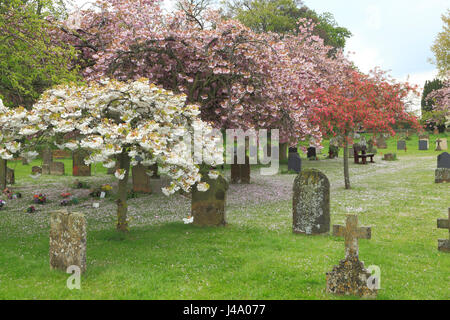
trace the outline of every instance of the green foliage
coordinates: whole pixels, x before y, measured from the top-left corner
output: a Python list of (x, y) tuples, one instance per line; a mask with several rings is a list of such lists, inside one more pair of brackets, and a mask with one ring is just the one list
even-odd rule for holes
[(431, 81), (426, 81), (424, 87), (421, 100), (421, 106), (422, 112), (431, 111), (432, 111), (433, 106), (433, 102), (431, 99), (427, 99), (427, 97), (431, 92), (442, 88), (443, 86), (443, 82), (439, 79), (435, 78), (437, 79), (435, 79)]
[(450, 9), (448, 9), (446, 13), (442, 15), (442, 20), (444, 24), (443, 31), (438, 34), (431, 48), (431, 49), (434, 54), (434, 59), (431, 60), (436, 66), (438, 68), (440, 76), (447, 76), (450, 69)]
[(264, 32), (289, 33), (296, 29), (296, 25), (299, 19), (304, 18), (311, 19), (316, 25), (314, 33), (322, 38), (325, 44), (331, 46), (336, 49), (345, 47), (346, 39), (351, 36), (351, 32), (347, 29), (343, 27), (339, 27), (331, 13), (318, 14), (300, 2), (293, 0), (226, 0), (225, 3), (230, 17), (236, 18), (247, 26), (258, 32)]
[(60, 82), (77, 80), (77, 68), (71, 68), (71, 62), (75, 54), (74, 49), (65, 44), (58, 42), (51, 38), (51, 33), (57, 31), (50, 21), (50, 17), (57, 18), (63, 16), (64, 8), (51, 1), (34, 1), (0, 0), (0, 96), (6, 106), (15, 107), (21, 105), (29, 108), (44, 90)]

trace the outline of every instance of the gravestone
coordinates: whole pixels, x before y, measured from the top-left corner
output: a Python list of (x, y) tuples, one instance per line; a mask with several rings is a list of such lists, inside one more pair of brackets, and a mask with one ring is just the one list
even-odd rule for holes
[(400, 141), (397, 141), (397, 150), (406, 150), (406, 141), (402, 140), (398, 140)]
[(317, 158), (316, 152), (316, 148), (314, 147), (309, 147), (307, 150), (307, 158), (310, 160), (316, 160)]
[(134, 192), (151, 193), (152, 191), (150, 177), (147, 173), (148, 172), (148, 168), (141, 164), (138, 164), (132, 168), (132, 174), (133, 190)]
[(294, 181), (293, 190), (293, 232), (302, 234), (313, 235), (327, 233), (330, 229), (330, 184), (328, 178), (321, 172), (315, 169), (309, 169), (301, 172)]
[(49, 248), (50, 264), (51, 269), (56, 269), (66, 271), (68, 267), (74, 265), (79, 267), (83, 273), (86, 269), (86, 220), (83, 214), (74, 212), (70, 213), (66, 210), (62, 210), (51, 213), (50, 230), (50, 246)]
[(386, 140), (384, 137), (385, 136), (381, 136), (377, 138), (376, 142), (376, 146), (380, 149), (387, 149), (387, 145)]
[(13, 185), (14, 183), (15, 185), (15, 173), (13, 169), (7, 168), (7, 172), (6, 177), (7, 184)]
[(440, 138), (436, 140), (436, 151), (443, 151), (448, 149), (447, 141), (448, 140), (444, 138)]
[(65, 173), (64, 163), (60, 162), (52, 162), (50, 165), (50, 174), (53, 175), (64, 175)]
[(228, 187), (228, 182), (220, 175), (216, 180), (212, 179), (206, 174), (202, 176), (202, 182), (205, 182), (209, 184), (209, 189), (204, 192), (198, 191), (196, 187), (192, 187), (191, 216), (194, 218), (193, 225), (200, 226), (222, 226), (226, 225), (226, 216), (225, 212), (226, 194)]
[(288, 163), (288, 168), (289, 172), (291, 170), (297, 172), (295, 173), (299, 173), (301, 170), (301, 158), (299, 154), (298, 153), (298, 149), (296, 148), (289, 148)]
[(327, 273), (327, 292), (339, 295), (354, 295), (366, 298), (376, 298), (378, 289), (369, 287), (368, 281), (372, 274), (364, 267), (364, 263), (359, 260), (359, 256), (358, 239), (371, 239), (371, 228), (365, 227), (358, 228), (358, 220), (357, 215), (347, 215), (346, 222), (346, 226), (333, 225), (333, 236), (343, 236), (345, 240), (346, 255), (344, 259), (340, 261), (339, 265), (333, 267), (332, 271)]
[(351, 147), (349, 148), (348, 149), (348, 154), (349, 158), (354, 158), (354, 149), (355, 148)]
[(329, 158), (332, 159), (337, 158), (339, 154), (339, 148), (338, 146), (330, 145), (329, 148)]
[(421, 139), (423, 140), (419, 140), (419, 150), (424, 151), (428, 150), (429, 148), (429, 141), (427, 140)]
[(42, 168), (38, 166), (33, 166), (32, 169), (31, 174), (32, 172), (32, 175), (42, 174)]
[(89, 155), (88, 151), (82, 150), (74, 150), (72, 154), (73, 162), (73, 166), (72, 170), (73, 176), (91, 176), (91, 166), (85, 164), (84, 159), (88, 157)]
[(42, 159), (43, 163), (42, 168), (42, 173), (45, 174), (49, 175), (50, 173), (50, 166), (53, 161), (53, 154), (51, 149), (47, 148), (43, 150), (42, 151)]
[(448, 208), (448, 219), (438, 219), (437, 222), (437, 228), (444, 229), (448, 229), (449, 231), (449, 239), (439, 239), (438, 242), (438, 250), (441, 251), (446, 252), (450, 252), (450, 208)]
[(435, 171), (435, 183), (446, 183), (450, 182), (450, 154), (446, 152), (444, 152), (437, 157), (437, 168)]
[[(237, 148), (235, 148), (234, 153), (234, 162), (231, 166), (231, 183), (234, 184), (240, 183), (243, 184), (249, 184), (250, 182), (250, 174), (251, 170), (249, 156), (245, 155), (245, 163), (241, 164), (238, 164), (238, 158), (237, 156), (238, 152)], [(240, 148), (239, 152), (246, 152), (241, 150)]]
[(151, 178), (154, 179), (160, 179), (160, 175), (158, 173), (158, 164), (156, 163), (152, 165), (149, 168), (149, 169), (152, 173)]
[(393, 161), (395, 160), (394, 155), (395, 154), (387, 153), (389, 154), (384, 154), (384, 156), (383, 160), (388, 161)]

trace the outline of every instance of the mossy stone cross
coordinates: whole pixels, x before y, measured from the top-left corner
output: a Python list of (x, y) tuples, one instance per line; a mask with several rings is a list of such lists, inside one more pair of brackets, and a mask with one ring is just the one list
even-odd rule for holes
[(345, 238), (346, 258), (354, 256), (354, 257), (358, 257), (358, 239), (371, 239), (371, 227), (358, 227), (358, 219), (357, 215), (347, 215), (346, 222), (346, 226), (336, 225), (333, 226), (333, 235), (336, 236)]

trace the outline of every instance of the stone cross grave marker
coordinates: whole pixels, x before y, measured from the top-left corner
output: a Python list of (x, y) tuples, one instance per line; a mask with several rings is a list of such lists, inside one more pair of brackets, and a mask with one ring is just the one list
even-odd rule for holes
[(301, 159), (298, 153), (298, 149), (296, 148), (289, 148), (288, 163), (288, 170), (291, 170), (297, 172), (295, 173), (299, 173), (301, 170)]
[(326, 175), (319, 171), (314, 169), (309, 169), (300, 172), (294, 181), (293, 192), (293, 232), (302, 234), (313, 235), (327, 233), (330, 229), (330, 184)]
[(446, 252), (450, 252), (450, 208), (448, 208), (448, 219), (438, 219), (437, 222), (437, 228), (444, 229), (448, 229), (449, 231), (449, 239), (439, 239), (438, 242), (438, 250), (441, 251)]
[(345, 240), (346, 254), (345, 259), (341, 260), (339, 265), (334, 266), (332, 271), (326, 274), (327, 282), (326, 292), (341, 295), (354, 295), (366, 298), (376, 298), (379, 289), (373, 285), (371, 272), (366, 269), (363, 262), (359, 260), (358, 253), (358, 239), (362, 238), (367, 239), (371, 239), (371, 228), (363, 227), (358, 228), (358, 220), (356, 215), (347, 215), (346, 226), (333, 225), (333, 236), (344, 236)]
[(333, 236), (344, 237), (345, 241), (346, 254), (346, 258), (350, 256), (354, 256), (358, 257), (358, 250), (359, 252), (358, 243), (358, 239), (371, 239), (371, 227), (358, 227), (358, 220), (357, 215), (348, 215), (346, 221), (346, 226), (338, 225), (333, 225)]
[(86, 270), (86, 220), (83, 214), (75, 212), (70, 213), (66, 210), (61, 210), (51, 213), (50, 230), (50, 245), (49, 250), (50, 268), (66, 271), (68, 267), (74, 265), (79, 267), (82, 273)]
[(446, 138), (440, 138), (436, 140), (436, 151), (444, 151), (448, 149), (447, 140)]

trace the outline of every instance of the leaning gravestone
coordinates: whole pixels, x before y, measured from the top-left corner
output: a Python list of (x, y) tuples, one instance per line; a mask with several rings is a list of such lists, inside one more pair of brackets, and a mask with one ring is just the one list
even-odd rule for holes
[(400, 141), (397, 141), (397, 150), (406, 150), (406, 141), (402, 140), (398, 140)]
[(435, 183), (446, 183), (450, 182), (450, 154), (446, 152), (444, 152), (437, 157), (437, 168), (435, 171)]
[(293, 232), (310, 235), (322, 234), (330, 231), (330, 184), (328, 178), (321, 172), (315, 169), (309, 169), (301, 172), (294, 181), (293, 192)]
[(7, 168), (7, 173), (6, 177), (7, 183), (8, 184), (12, 185), (15, 184), (15, 173), (13, 169)]
[(446, 229), (448, 229), (449, 231), (449, 239), (439, 239), (438, 242), (438, 250), (441, 251), (446, 252), (450, 252), (450, 212), (450, 208), (448, 208), (448, 219), (438, 219), (437, 222), (437, 228)]
[(91, 166), (85, 164), (84, 159), (88, 157), (89, 153), (87, 151), (83, 150), (75, 150), (72, 155), (73, 161), (73, 166), (72, 170), (73, 176), (91, 176)]
[(74, 265), (79, 267), (82, 273), (86, 270), (86, 220), (83, 214), (74, 212), (70, 213), (66, 210), (62, 210), (51, 213), (50, 230), (50, 246), (49, 250), (50, 260), (50, 265), (51, 269), (57, 269), (66, 271), (68, 267)]
[(148, 168), (141, 164), (138, 164), (132, 168), (132, 172), (133, 190), (134, 192), (151, 193), (152, 191), (150, 177), (147, 173), (148, 173)]
[(423, 140), (419, 140), (419, 150), (424, 151), (428, 150), (429, 148), (429, 141), (427, 140), (421, 139)]
[(345, 259), (340, 261), (339, 265), (333, 267), (332, 271), (327, 273), (327, 292), (339, 295), (354, 295), (366, 298), (376, 298), (378, 289), (373, 286), (369, 286), (371, 274), (364, 266), (363, 262), (359, 260), (359, 256), (358, 239), (371, 239), (371, 228), (367, 227), (362, 227), (358, 228), (358, 220), (357, 215), (347, 215), (346, 222), (346, 226), (333, 225), (333, 236), (343, 236), (345, 239), (345, 244), (346, 252)]
[(50, 174), (53, 175), (64, 175), (65, 173), (64, 163), (60, 162), (52, 162), (50, 165)]
[(216, 179), (212, 179), (207, 175), (203, 175), (202, 182), (205, 182), (209, 184), (209, 189), (204, 192), (198, 191), (196, 186), (192, 189), (191, 212), (193, 219), (193, 225), (200, 226), (222, 226), (226, 225), (226, 216), (225, 212), (226, 194), (228, 187), (228, 183), (221, 175)]
[(298, 149), (296, 148), (289, 148), (288, 163), (288, 170), (291, 171), (291, 170), (297, 172), (295, 173), (299, 173), (301, 170), (301, 159), (299, 154), (298, 153)]

